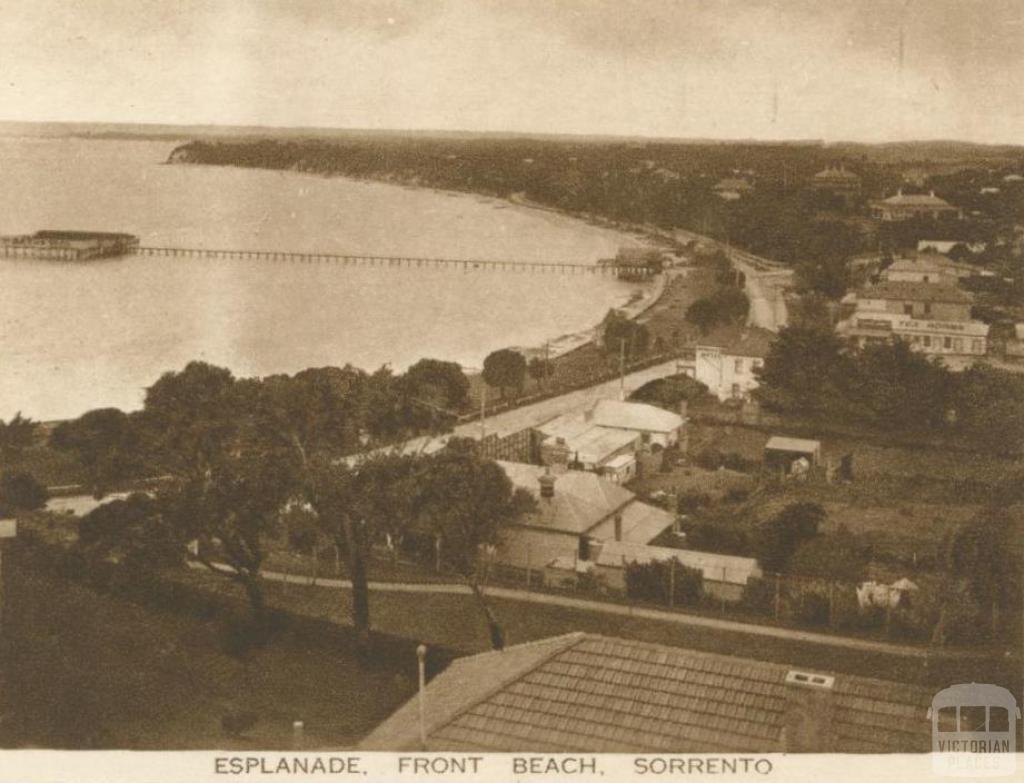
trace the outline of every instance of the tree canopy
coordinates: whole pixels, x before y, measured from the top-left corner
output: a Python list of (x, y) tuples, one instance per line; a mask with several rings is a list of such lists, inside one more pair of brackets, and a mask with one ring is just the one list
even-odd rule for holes
[(643, 355), (647, 352), (650, 340), (649, 331), (645, 325), (627, 317), (619, 311), (612, 309), (606, 316), (603, 323), (602, 342), (606, 352), (617, 356), (623, 353), (627, 359), (633, 360)]
[(787, 505), (776, 514), (760, 524), (755, 533), (755, 546), (759, 563), (766, 572), (783, 572), (788, 570), (791, 558), (801, 545), (815, 537), (819, 527), (826, 517), (825, 509), (814, 503), (799, 502)]
[(30, 473), (23, 471), (8, 471), (0, 475), (0, 516), (12, 516), (24, 512), (40, 509), (45, 505), (48, 498), (47, 490)]
[(493, 352), (486, 357), (483, 364), (483, 379), (489, 386), (500, 389), (503, 397), (508, 389), (521, 389), (525, 379), (527, 367), (526, 361), (522, 354), (511, 349), (500, 349)]

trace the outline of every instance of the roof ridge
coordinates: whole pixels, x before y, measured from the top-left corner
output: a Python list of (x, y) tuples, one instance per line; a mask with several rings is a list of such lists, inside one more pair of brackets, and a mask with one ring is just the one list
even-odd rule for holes
[[(521, 650), (526, 647), (552, 645), (551, 651), (533, 662), (527, 667), (500, 681), (490, 688), (484, 690), (482, 694), (461, 707), (457, 713), (447, 716), (444, 722), (430, 728), (431, 735), (488, 700), (496, 694), (504, 690), (552, 659), (553, 657), (574, 647), (584, 640), (587, 634), (581, 631), (574, 631), (557, 636), (531, 640), (514, 645), (514, 649)], [(489, 656), (500, 656), (506, 652), (502, 650), (492, 650), (469, 657), (462, 660), (477, 659)], [(561, 641), (565, 644), (554, 644)]]

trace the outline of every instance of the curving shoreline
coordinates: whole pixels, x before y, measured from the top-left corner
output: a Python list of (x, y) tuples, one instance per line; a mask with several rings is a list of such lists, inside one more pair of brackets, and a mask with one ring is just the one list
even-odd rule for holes
[[(216, 163), (189, 160), (187, 154), (181, 154), (186, 144), (173, 149), (164, 164), (174, 166), (222, 167), (275, 171), (327, 179), (338, 179), (361, 183), (379, 184), (459, 198), (471, 198), (478, 203), (486, 204), (497, 209), (512, 209), (534, 215), (542, 213), (555, 217), (560, 222), (583, 224), (617, 235), (623, 246), (640, 244), (652, 247), (664, 247), (671, 244), (670, 238), (644, 226), (619, 224), (591, 215), (581, 215), (529, 201), (520, 194), (513, 194), (508, 198), (472, 191), (439, 188), (414, 181), (384, 177), (360, 177), (351, 175), (311, 171), (299, 168), (280, 169), (271, 167)], [(600, 322), (579, 330), (559, 335), (534, 346), (509, 346), (529, 358), (536, 356), (555, 358), (576, 350), (594, 341), (601, 326)], [(611, 307), (631, 319), (637, 318), (656, 304), (663, 294), (667, 278), (664, 272), (655, 277), (648, 289), (642, 288), (633, 289), (641, 296), (630, 298), (624, 305)], [(472, 373), (480, 368), (463, 367)], [(596, 265), (601, 259), (595, 259), (592, 263)]]

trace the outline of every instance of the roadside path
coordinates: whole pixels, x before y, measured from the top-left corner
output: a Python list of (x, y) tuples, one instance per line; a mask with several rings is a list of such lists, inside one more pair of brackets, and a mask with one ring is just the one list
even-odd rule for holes
[(776, 333), (788, 323), (788, 312), (783, 293), (792, 280), (793, 271), (786, 266), (721, 243), (708, 237), (687, 230), (677, 229), (674, 233), (676, 240), (685, 242), (690, 241), (707, 242), (723, 250), (736, 268), (745, 274), (745, 290), (751, 305), (747, 323)]
[[(825, 634), (788, 628), (735, 621), (643, 607), (637, 607), (568, 596), (508, 588), (489, 586), (482, 590), (487, 597), (581, 610), (612, 615), (642, 618), (684, 626), (709, 628), (758, 636), (775, 638), (920, 659), (961, 659), (988, 658), (992, 653), (966, 650), (932, 649), (871, 640)], [(472, 595), (470, 588), (464, 584), (450, 583), (409, 583), (372, 581), (368, 583), (370, 591), (397, 593)], [(350, 580), (293, 575), (272, 571), (264, 571), (261, 576), (267, 581), (344, 590), (352, 587)], [(189, 565), (198, 570), (206, 569), (201, 564), (193, 562)], [(230, 567), (223, 564), (214, 564), (220, 569), (229, 571)]]
[[(438, 451), (453, 437), (481, 439), (482, 434), (504, 437), (529, 428), (537, 427), (558, 416), (585, 408), (603, 399), (620, 399), (620, 391), (624, 391), (626, 396), (651, 381), (680, 374), (685, 364), (680, 360), (673, 359), (654, 366), (626, 374), (621, 382), (618, 378), (492, 415), (488, 414), (482, 426), (479, 420), (455, 426), (453, 432), (435, 436), (426, 436), (410, 439), (401, 445), (401, 452), (407, 454), (424, 453), (428, 454)], [(358, 458), (352, 458), (350, 462), (356, 462)]]

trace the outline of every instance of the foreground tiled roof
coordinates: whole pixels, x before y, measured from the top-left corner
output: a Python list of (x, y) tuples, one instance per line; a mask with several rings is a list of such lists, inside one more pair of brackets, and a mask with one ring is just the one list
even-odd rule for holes
[[(770, 752), (784, 749), (788, 666), (629, 640), (577, 633), (457, 660), (427, 687), (427, 751), (547, 752)], [(832, 734), (837, 752), (897, 752), (928, 751), (931, 737), (926, 712), (932, 694), (922, 687), (836, 674), (830, 696), (833, 700)], [(420, 747), (416, 696), (365, 739), (362, 749), (406, 750)]]

